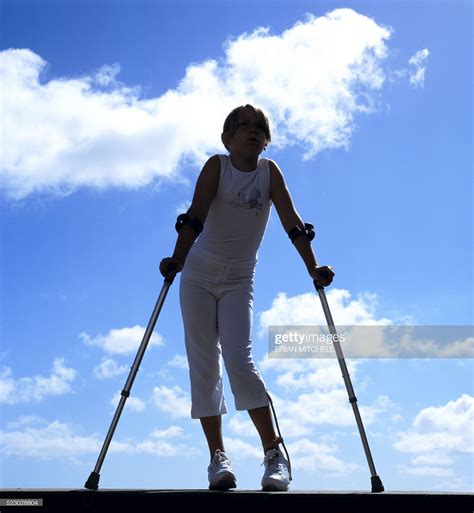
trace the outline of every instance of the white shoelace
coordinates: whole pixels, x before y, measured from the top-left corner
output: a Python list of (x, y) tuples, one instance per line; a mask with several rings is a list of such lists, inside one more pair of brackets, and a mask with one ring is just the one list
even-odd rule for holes
[(217, 452), (217, 450), (210, 465), (211, 467), (220, 465), (223, 467), (228, 468), (230, 463), (228, 457), (221, 451)]

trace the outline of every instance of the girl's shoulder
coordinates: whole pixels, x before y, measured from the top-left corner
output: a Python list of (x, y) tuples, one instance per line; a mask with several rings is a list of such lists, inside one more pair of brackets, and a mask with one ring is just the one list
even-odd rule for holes
[(221, 170), (221, 161), (218, 154), (212, 156), (207, 160), (202, 169), (200, 174), (200, 178), (204, 181), (209, 182), (213, 182), (217, 181), (218, 182)]
[(204, 165), (204, 167), (211, 168), (220, 172), (221, 166), (225, 161), (225, 155), (221, 154), (215, 154), (208, 158), (208, 159)]
[(273, 175), (277, 175), (282, 176), (283, 174), (280, 168), (277, 163), (273, 160), (271, 159), (267, 159), (268, 161), (268, 165), (270, 170), (270, 174)]
[(219, 154), (214, 154), (210, 159), (210, 160), (213, 159), (215, 164), (219, 166), (219, 169), (224, 166), (225, 166), (229, 159), (229, 155), (223, 154), (217, 153)]

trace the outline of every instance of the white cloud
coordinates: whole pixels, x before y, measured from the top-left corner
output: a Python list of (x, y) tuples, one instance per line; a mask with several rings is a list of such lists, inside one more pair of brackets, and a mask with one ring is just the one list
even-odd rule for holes
[(351, 427), (355, 425), (354, 415), (348, 401), (347, 391), (341, 388), (324, 391), (315, 391), (299, 394), (295, 400), (287, 401), (282, 410), (284, 415), (304, 425), (313, 426), (323, 424), (328, 424), (343, 427)]
[(168, 368), (167, 367), (163, 367), (155, 374), (163, 381), (173, 381), (173, 377)]
[[(330, 359), (316, 358), (270, 358), (268, 352), (257, 365), (264, 373), (273, 373), (279, 396), (271, 392), (282, 434), (287, 440), (315, 436), (316, 429), (320, 426), (327, 425), (340, 428), (341, 437), (357, 435), (355, 419), (341, 372), (339, 364), (335, 355)], [(269, 309), (260, 314), (260, 332), (262, 336), (269, 325), (305, 326), (312, 325), (326, 325), (319, 298), (316, 294), (310, 293), (289, 297), (284, 293), (279, 293)], [(366, 293), (353, 300), (348, 290), (332, 289), (327, 294), (328, 302), (335, 319), (345, 326), (357, 323), (380, 329), (391, 326), (392, 320), (377, 315), (377, 295)], [(379, 394), (369, 403), (363, 402), (358, 404), (365, 427), (386, 425), (400, 420), (400, 406), (385, 394)], [(350, 359), (345, 361), (355, 391), (361, 393), (367, 384), (361, 374), (362, 361)], [(237, 418), (230, 425), (238, 435), (244, 428)], [(384, 436), (375, 431), (373, 436)], [(318, 441), (322, 440), (318, 432)]]
[(310, 158), (326, 148), (347, 148), (355, 125), (355, 115), (376, 110), (377, 95), (385, 80), (383, 64), (387, 54), (386, 42), (391, 36), (391, 29), (377, 24), (374, 20), (349, 9), (336, 9), (321, 17), (310, 16), (280, 34), (272, 34), (270, 28), (261, 28), (226, 41), (223, 58), (189, 65), (178, 87), (156, 98), (142, 99), (140, 87), (126, 87), (117, 80), (120, 68), (118, 64), (106, 65), (89, 75), (48, 79), (48, 62), (29, 49), (7, 49), (0, 53), (3, 125), (9, 129), (2, 135), (3, 145), (0, 186), (9, 198), (20, 199), (36, 192), (66, 194), (85, 186), (98, 188), (117, 187), (137, 188), (160, 178), (185, 179), (177, 174), (182, 158), (200, 166), (210, 154), (223, 150), (220, 139), (223, 120), (231, 109), (243, 103), (254, 103), (265, 109), (272, 121), (275, 147), (282, 147), (298, 144), (304, 148), (304, 158)]
[(402, 68), (387, 72), (387, 80), (392, 83), (397, 81), (400, 79), (408, 79), (410, 85), (415, 88), (423, 88), (425, 79), (426, 68), (427, 61), (430, 54), (429, 50), (425, 48), (416, 52), (413, 56), (409, 58), (408, 62), (409, 68)]
[(190, 417), (191, 407), (191, 402), (188, 394), (178, 386), (171, 388), (162, 385), (154, 388), (152, 399), (156, 408), (170, 415), (173, 419), (177, 418)]
[(463, 393), (457, 400), (449, 401), (446, 405), (437, 407), (429, 407), (422, 410), (415, 418), (410, 429), (405, 432), (398, 432), (393, 447), (399, 451), (411, 453), (430, 453), (436, 451), (446, 454), (455, 452), (464, 453), (472, 453), (474, 449), (474, 397)]
[[(397, 412), (401, 407), (385, 395), (378, 395), (372, 404), (364, 404), (358, 405), (364, 422), (368, 426), (381, 419), (389, 419), (391, 423), (399, 422), (402, 418)], [(373, 436), (383, 436), (374, 432)]]
[(241, 436), (251, 436), (256, 433), (256, 429), (252, 421), (247, 414), (247, 418), (243, 418), (242, 413), (237, 413), (232, 415), (228, 421), (227, 426), (231, 433)]
[(472, 480), (472, 476), (456, 476), (452, 475), (449, 480), (444, 480), (434, 483), (432, 487), (433, 490), (440, 490), (445, 492), (447, 491), (464, 492), (468, 491), (472, 493), (473, 489), (474, 489)]
[(449, 465), (453, 464), (454, 460), (450, 457), (445, 454), (439, 453), (428, 453), (417, 456), (411, 460), (412, 465), (418, 466), (419, 465), (429, 465), (442, 466)]
[[(79, 336), (86, 345), (100, 347), (105, 352), (109, 354), (120, 354), (124, 355), (136, 352), (140, 345), (146, 328), (137, 325), (133, 327), (126, 327), (119, 329), (111, 329), (104, 337), (102, 334), (92, 337), (83, 331)], [(154, 332), (151, 336), (148, 347), (151, 347), (164, 345), (164, 338), (159, 334)]]
[(431, 466), (415, 466), (411, 467), (404, 465), (398, 465), (397, 467), (399, 472), (404, 475), (425, 476), (448, 477), (453, 476), (453, 470), (450, 468)]
[[(116, 86), (121, 86), (116, 80), (116, 78), (120, 72), (120, 65), (116, 63), (112, 65), (105, 65), (100, 68), (92, 78), (91, 81), (92, 83), (96, 83), (101, 86), (107, 86), (111, 85)], [(126, 93), (126, 90), (123, 92)]]
[(3, 453), (8, 456), (15, 455), (43, 459), (48, 459), (56, 457), (71, 457), (80, 454), (97, 453), (100, 449), (101, 445), (99, 441), (91, 437), (81, 436), (74, 434), (71, 426), (56, 420), (44, 426), (30, 426), (26, 425), (23, 429), (14, 431), (0, 431), (0, 443)]
[(182, 427), (172, 425), (168, 428), (163, 430), (156, 429), (149, 435), (153, 438), (162, 439), (177, 438), (181, 438), (185, 437), (189, 439), (190, 435), (185, 435)]
[[(348, 400), (348, 394), (341, 373), (338, 360), (320, 359), (281, 359), (269, 358), (268, 353), (258, 363), (259, 368), (266, 373), (272, 372), (276, 375), (274, 379), (282, 396), (271, 393), (282, 432), (287, 437), (296, 437), (311, 434), (316, 426), (327, 424), (344, 428), (355, 428), (355, 421), (353, 412)], [(358, 404), (365, 426), (369, 426), (388, 418), (392, 422), (398, 421), (400, 407), (396, 404), (386, 395), (380, 394), (369, 404)], [(360, 375), (361, 362), (356, 360), (347, 360), (346, 364), (355, 390), (360, 393), (365, 388), (365, 383)], [(234, 425), (238, 428), (238, 422)]]
[[(310, 472), (324, 472), (333, 476), (337, 476), (354, 472), (360, 469), (359, 465), (341, 460), (335, 455), (340, 450), (334, 445), (329, 445), (322, 443), (316, 443), (304, 438), (288, 444), (286, 443), (287, 449), (290, 456), (293, 475), (295, 479), (295, 471)], [(257, 447), (240, 439), (224, 437), (224, 445), (233, 462), (250, 458), (251, 459), (263, 460), (263, 451), (260, 445)]]
[(427, 60), (430, 53), (426, 48), (417, 52), (409, 59), (409, 64), (415, 69), (410, 69), (409, 73), (410, 75), (410, 84), (417, 88), (424, 86), (426, 68), (425, 64)]
[[(286, 439), (299, 437), (313, 434), (316, 427), (324, 425), (329, 425), (333, 427), (347, 428), (346, 435), (355, 427), (355, 421), (346, 390), (342, 386), (337, 388), (322, 390), (311, 390), (305, 393), (301, 392), (293, 398), (281, 398), (272, 393), (272, 396), (279, 424), (283, 435)], [(368, 426), (375, 421), (377, 415), (366, 416), (361, 407), (361, 414), (364, 421), (364, 425)]]
[[(258, 335), (262, 337), (267, 335), (268, 325), (294, 325), (298, 326), (313, 325), (327, 326), (319, 296), (312, 292), (289, 297), (285, 292), (280, 292), (273, 301), (270, 309), (259, 314), (259, 330)], [(343, 326), (358, 325), (389, 325), (393, 322), (386, 318), (376, 319), (377, 295), (373, 293), (363, 293), (358, 295), (357, 299), (352, 299), (349, 290), (333, 288), (326, 293), (327, 300), (336, 324)]]
[(263, 462), (263, 450), (261, 447), (257, 447), (247, 442), (243, 441), (239, 439), (226, 437), (224, 435), (224, 444), (226, 449), (226, 453), (230, 456), (231, 460), (235, 460), (237, 461), (249, 458), (256, 459), (261, 459)]
[(393, 333), (391, 335), (397, 337), (395, 344), (392, 341), (392, 348), (398, 356), (421, 358), (470, 358), (474, 357), (474, 336), (465, 336), (467, 331), (472, 332), (472, 327), (454, 326), (437, 326), (438, 333), (433, 335), (429, 335), (430, 327), (422, 327), (412, 326), (410, 327), (392, 328)]
[[(98, 454), (102, 446), (103, 441), (91, 436), (83, 436), (75, 433), (73, 426), (56, 420), (50, 423), (40, 418), (32, 418), (28, 420), (24, 417), (15, 423), (17, 427), (11, 427), (8, 431), (0, 430), (0, 447), (4, 456), (19, 456), (43, 460), (57, 458), (73, 460), (81, 455)], [(195, 447), (174, 443), (168, 443), (164, 438), (178, 438), (180, 428), (171, 425), (167, 430), (153, 432), (141, 442), (128, 441), (124, 442), (112, 440), (110, 447), (110, 452), (133, 454), (142, 453), (150, 454), (158, 457), (178, 455), (188, 457), (200, 453)]]
[(334, 455), (340, 451), (336, 446), (313, 442), (307, 439), (301, 439), (288, 445), (288, 450), (291, 460), (292, 469), (307, 472), (317, 471), (331, 474), (333, 476), (346, 474), (354, 472), (360, 469), (360, 465), (347, 461), (343, 461)]
[(173, 359), (168, 362), (167, 366), (183, 369), (189, 369), (188, 360), (186, 356), (178, 354), (176, 354), (173, 358)]
[(64, 366), (64, 358), (54, 358), (51, 376), (47, 377), (42, 376), (26, 377), (14, 379), (10, 368), (5, 367), (0, 374), (0, 403), (12, 404), (36, 401), (40, 401), (49, 396), (54, 396), (63, 395), (72, 392), (70, 384), (75, 378), (77, 374), (77, 370)]
[(185, 355), (175, 354), (173, 358), (166, 363), (166, 366), (161, 367), (157, 374), (157, 375), (162, 381), (171, 382), (175, 380), (176, 374), (175, 369), (189, 370), (189, 367), (187, 358)]
[[(338, 375), (338, 379), (328, 386), (317, 380), (311, 381), (316, 366), (312, 365), (305, 366), (301, 365), (298, 370), (294, 369), (298, 376), (298, 380), (304, 385), (299, 388), (283, 387), (277, 389), (283, 392), (284, 396), (278, 394), (274, 391), (270, 392), (282, 435), (286, 439), (292, 439), (313, 434), (315, 428), (324, 425), (336, 426), (342, 428), (347, 428), (346, 435), (350, 433), (356, 426), (355, 419), (341, 375), (337, 362), (331, 362), (332, 372), (334, 376)], [(384, 395), (378, 395), (371, 404), (358, 404), (365, 427), (370, 426), (387, 418), (393, 421), (393, 415), (399, 408), (391, 399)], [(255, 429), (246, 420), (239, 416), (233, 416), (229, 422), (229, 427), (233, 433), (244, 437), (247, 428), (249, 436)], [(358, 367), (351, 361), (349, 367), (353, 385), (359, 392), (361, 387), (357, 385)], [(270, 368), (278, 373), (279, 369), (275, 367)], [(264, 366), (259, 362), (259, 367), (264, 371)], [(291, 371), (287, 371), (287, 376), (291, 376)]]
[(38, 424), (43, 424), (48, 423), (44, 419), (39, 416), (35, 414), (30, 415), (24, 415), (13, 421), (7, 422), (7, 428), (10, 430), (16, 429), (27, 425)]
[(162, 457), (181, 456), (185, 455), (186, 459), (201, 453), (197, 448), (183, 444), (170, 443), (159, 439), (148, 439), (133, 446), (133, 451), (136, 452), (147, 453), (155, 456)]
[(127, 372), (128, 368), (126, 365), (119, 366), (115, 360), (107, 358), (103, 360), (99, 365), (94, 368), (94, 374), (96, 378), (101, 380), (114, 378)]
[[(343, 385), (340, 368), (338, 362), (327, 359), (281, 359), (269, 358), (268, 353), (258, 364), (262, 370), (271, 370), (277, 373), (276, 383), (289, 393), (299, 392), (303, 390), (319, 390), (323, 391), (342, 387)], [(346, 361), (349, 373), (353, 378), (357, 376), (359, 362), (355, 361)]]
[[(454, 475), (453, 468), (455, 461), (453, 456), (460, 453), (468, 454), (474, 452), (474, 397), (464, 394), (457, 399), (449, 402), (442, 406), (425, 408), (417, 414), (411, 426), (406, 432), (397, 432), (393, 446), (398, 451), (416, 454), (409, 465), (399, 465), (399, 473), (424, 476), (450, 477)], [(456, 489), (456, 484), (452, 482), (452, 487)]]
[[(129, 396), (125, 403), (125, 407), (133, 411), (140, 412), (145, 410), (146, 404), (144, 401), (137, 397)], [(119, 390), (113, 397), (109, 403), (115, 408), (116, 408), (121, 398), (121, 394)]]
[[(474, 337), (470, 326), (438, 326), (394, 325), (392, 320), (377, 315), (378, 297), (375, 293), (366, 292), (353, 299), (348, 290), (334, 288), (325, 293), (333, 317), (343, 353), (346, 358), (470, 358), (474, 356)], [(285, 335), (290, 342), (282, 343), (273, 338), (271, 358), (280, 361), (308, 359), (335, 359), (337, 355), (333, 342), (326, 340), (329, 333), (319, 297), (316, 293), (303, 293), (289, 298), (285, 292), (279, 292), (268, 310), (259, 313), (259, 327), (258, 336), (266, 338)], [(292, 349), (317, 349), (316, 353), (292, 353)], [(294, 382), (287, 382), (288, 385), (299, 386)], [(282, 384), (286, 377), (280, 376)], [(270, 331), (270, 325), (275, 327)]]
[(179, 215), (186, 212), (190, 207), (192, 202), (192, 198), (181, 203), (177, 206), (175, 211), (176, 215)]

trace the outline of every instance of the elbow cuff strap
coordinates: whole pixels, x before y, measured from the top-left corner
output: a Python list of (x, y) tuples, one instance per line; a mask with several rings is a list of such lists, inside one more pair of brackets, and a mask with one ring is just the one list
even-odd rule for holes
[(178, 234), (183, 226), (188, 225), (193, 229), (197, 236), (199, 236), (203, 229), (203, 224), (198, 218), (190, 219), (188, 215), (185, 213), (179, 215), (176, 222), (175, 226), (176, 232), (177, 230)]
[(315, 234), (314, 227), (313, 225), (309, 223), (305, 223), (304, 225), (305, 227), (304, 231), (301, 227), (297, 226), (296, 226), (289, 231), (288, 235), (292, 243), (294, 243), (295, 239), (299, 236), (301, 235), (305, 235), (308, 239), (310, 241), (314, 240)]

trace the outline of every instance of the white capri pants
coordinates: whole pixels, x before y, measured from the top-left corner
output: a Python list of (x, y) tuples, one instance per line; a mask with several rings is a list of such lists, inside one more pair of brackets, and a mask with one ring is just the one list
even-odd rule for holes
[(253, 312), (253, 292), (255, 268), (243, 269), (231, 267), (227, 264), (209, 260), (191, 251), (188, 255), (181, 276), (179, 293), (185, 336), (185, 344), (189, 366), (192, 404), (190, 417), (195, 418), (220, 415), (228, 412), (224, 396), (221, 359), (222, 355), (234, 398), (236, 410), (247, 410), (269, 405), (266, 386), (252, 358), (251, 343)]

